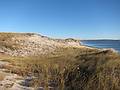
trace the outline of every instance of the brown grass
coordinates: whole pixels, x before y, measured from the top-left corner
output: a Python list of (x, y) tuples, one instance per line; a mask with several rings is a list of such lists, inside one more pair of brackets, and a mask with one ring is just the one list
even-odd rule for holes
[(1, 73), (0, 74), (0, 81), (4, 80), (5, 76), (5, 74)]
[(32, 57), (12, 57), (5, 59), (4, 57), (4, 60), (9, 61), (15, 67), (9, 68), (12, 73), (16, 73), (20, 75), (25, 76), (32, 75), (36, 77), (36, 78), (31, 81), (30, 86), (35, 87), (41, 86), (45, 88), (47, 90), (49, 86), (51, 86), (59, 90), (118, 90), (120, 89), (119, 85), (120, 81), (120, 71), (119, 73), (120, 67), (120, 55), (112, 52), (112, 51), (109, 50), (105, 51), (100, 51), (96, 49), (76, 48), (62, 48), (49, 55), (44, 56)]

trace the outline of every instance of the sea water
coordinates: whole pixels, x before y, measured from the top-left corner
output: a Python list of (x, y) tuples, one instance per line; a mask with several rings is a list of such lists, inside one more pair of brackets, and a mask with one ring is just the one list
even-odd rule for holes
[(120, 51), (120, 40), (82, 40), (82, 42), (81, 40), (82, 44), (93, 47), (102, 48), (112, 48), (118, 51), (119, 53)]

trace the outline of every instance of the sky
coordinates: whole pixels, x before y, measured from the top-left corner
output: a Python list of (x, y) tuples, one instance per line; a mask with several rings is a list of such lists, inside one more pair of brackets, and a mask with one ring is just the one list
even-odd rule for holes
[(120, 0), (0, 0), (0, 32), (28, 32), (39, 33), (39, 34), (55, 38), (70, 38), (89, 39), (120, 39)]

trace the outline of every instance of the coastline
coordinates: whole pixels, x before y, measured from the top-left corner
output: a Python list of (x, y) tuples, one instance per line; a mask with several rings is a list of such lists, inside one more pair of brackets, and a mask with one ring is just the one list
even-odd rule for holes
[[(83, 41), (81, 40), (81, 44), (87, 46), (88, 47), (96, 48), (101, 50), (111, 50), (115, 52), (117, 52), (120, 53), (120, 48), (116, 48), (116, 47), (115, 48), (113, 43), (113, 47), (112, 46), (109, 46), (109, 43), (106, 43), (104, 47), (104, 42), (108, 42), (108, 41), (120, 41), (120, 40), (108, 40), (106, 39), (106, 40), (103, 39), (103, 40), (85, 40)], [(92, 41), (94, 41), (94, 43)], [(102, 44), (103, 46), (101, 46)], [(84, 41), (85, 41), (85, 42)], [(100, 42), (99, 42), (100, 41)], [(118, 42), (119, 43), (119, 42)], [(108, 46), (107, 46), (108, 45)]]

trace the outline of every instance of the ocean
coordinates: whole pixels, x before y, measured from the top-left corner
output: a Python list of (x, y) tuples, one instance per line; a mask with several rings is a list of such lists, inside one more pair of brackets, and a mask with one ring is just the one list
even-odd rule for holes
[(81, 41), (83, 45), (85, 45), (98, 48), (112, 48), (118, 51), (119, 53), (120, 51), (120, 40), (83, 40)]

